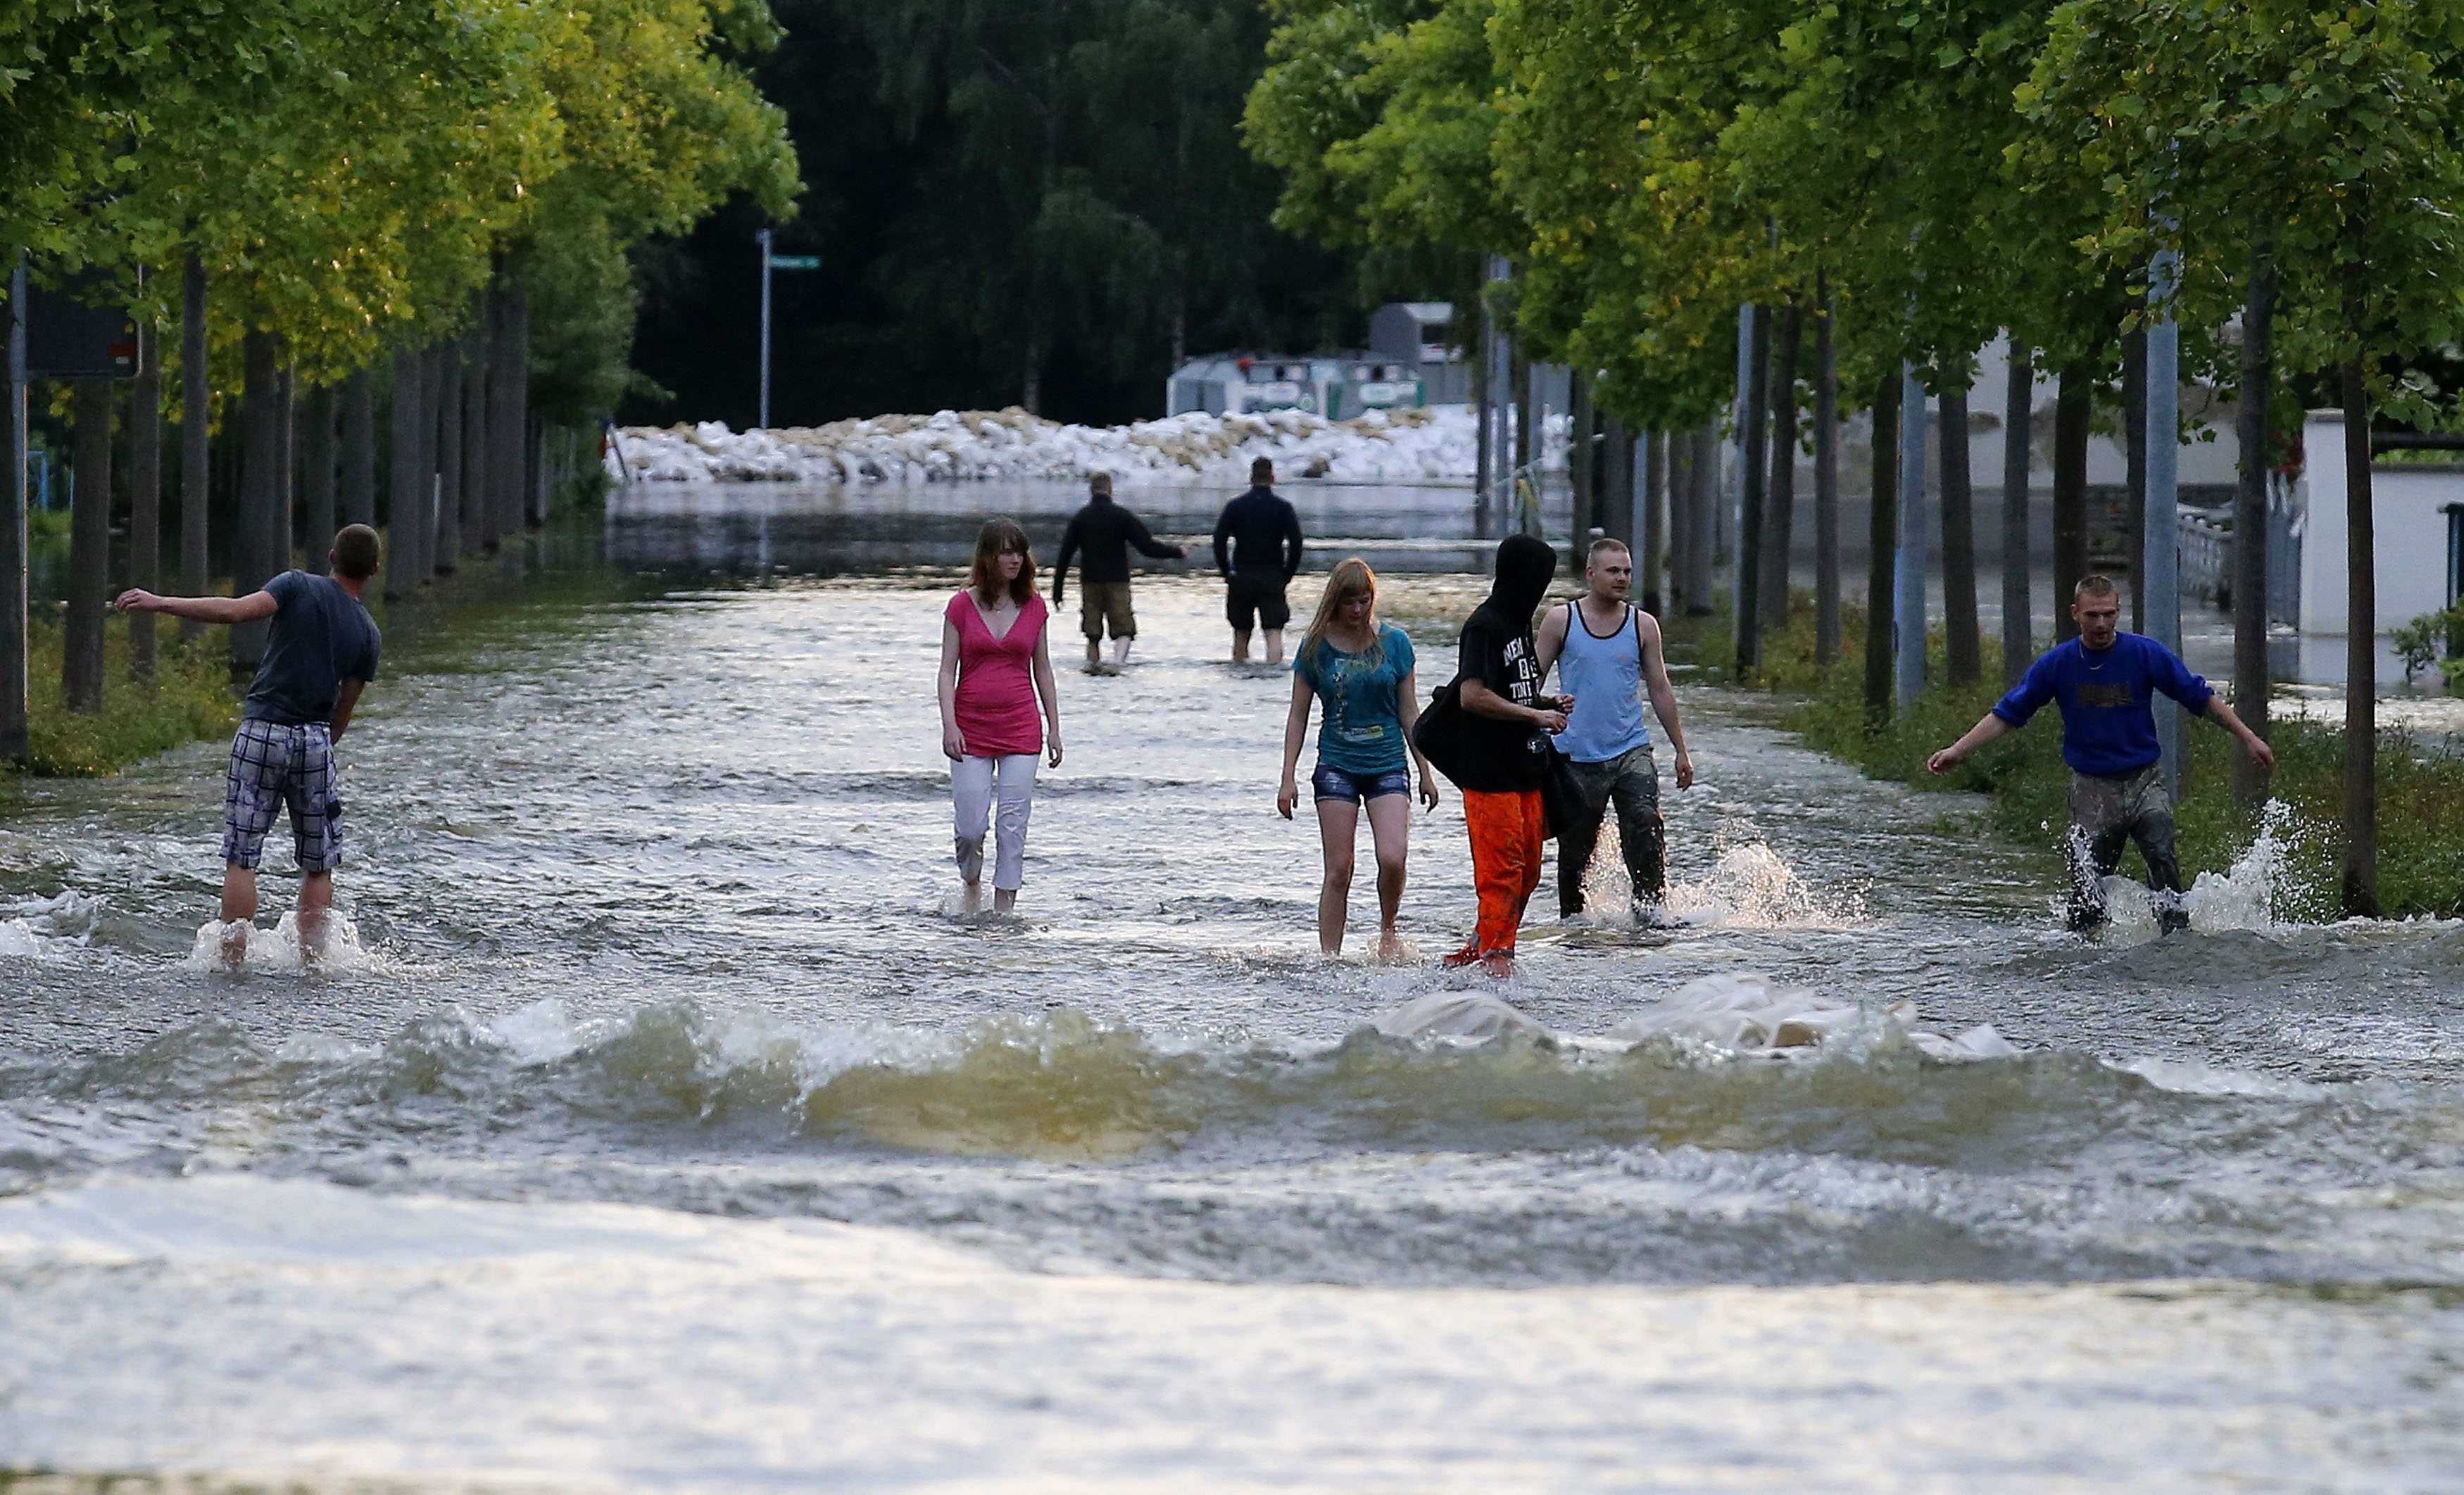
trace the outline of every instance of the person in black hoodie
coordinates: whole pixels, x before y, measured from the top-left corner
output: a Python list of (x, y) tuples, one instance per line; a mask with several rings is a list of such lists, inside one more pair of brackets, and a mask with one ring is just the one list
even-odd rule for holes
[(1080, 558), (1082, 587), (1082, 630), (1086, 638), (1087, 672), (1097, 673), (1103, 669), (1100, 649), (1108, 624), (1114, 648), (1113, 670), (1125, 667), (1137, 629), (1132, 604), (1130, 546), (1155, 559), (1180, 559), (1186, 555), (1182, 547), (1155, 540), (1138, 517), (1112, 501), (1111, 475), (1097, 473), (1089, 478), (1089, 501), (1070, 519), (1062, 539), (1054, 571), (1053, 605), (1057, 612), (1064, 603), (1066, 578), (1073, 557)]
[(1272, 491), (1273, 470), (1270, 458), (1259, 457), (1251, 465), (1251, 489), (1224, 506), (1212, 539), (1216, 561), (1227, 583), (1227, 619), (1233, 630), (1233, 663), (1246, 664), (1252, 626), (1264, 626), (1267, 665), (1283, 662), (1282, 633), (1291, 615), (1285, 590), (1300, 565), (1305, 542), (1295, 508)]
[(1536, 538), (1517, 534), (1503, 540), (1496, 553), (1493, 590), (1462, 627), (1456, 690), (1462, 711), (1445, 759), (1462, 794), (1474, 865), (1479, 910), (1475, 936), (1443, 963), (1458, 966), (1479, 962), (1490, 975), (1510, 975), (1523, 910), (1540, 881), (1545, 843), (1541, 790), (1549, 762), (1550, 734), (1564, 731), (1573, 697), (1546, 694), (1531, 625), (1556, 567), (1554, 549)]

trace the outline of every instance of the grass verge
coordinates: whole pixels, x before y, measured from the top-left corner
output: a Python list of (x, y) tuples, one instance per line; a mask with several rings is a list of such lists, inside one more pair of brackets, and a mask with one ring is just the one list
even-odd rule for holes
[[(1845, 608), (1842, 657), (1828, 667), (1815, 663), (1815, 618), (1810, 596), (1793, 599), (1789, 627), (1764, 641), (1763, 666), (1743, 680), (1726, 664), (1735, 653), (1726, 613), (1671, 627), (1671, 654), (1698, 659), (1717, 679), (1786, 696), (1782, 724), (1814, 747), (1856, 765), (1868, 775), (1931, 792), (1984, 792), (1996, 833), (2015, 842), (2052, 847), (2067, 824), (2068, 769), (2061, 760), (2058, 715), (2051, 709), (1939, 779), (1925, 771), (1925, 758), (1971, 727), (2002, 693), (1997, 684), (1950, 688), (1942, 633), (1928, 639), (1927, 686), (1909, 706), (1880, 725), (1865, 721), (1862, 692), (1863, 609)], [(2381, 732), (2378, 761), (2380, 902), (2386, 916), (2464, 916), (2464, 756), (2448, 743), (2421, 743), (2398, 729)], [(2278, 758), (2270, 792), (2288, 811), (2277, 826), (2284, 862), (2271, 890), (2276, 917), (2297, 920), (2332, 919), (2338, 910), (2343, 774), (2342, 729), (2279, 718), (2267, 733)], [(2233, 800), (2233, 739), (2211, 720), (2189, 723), (2184, 792), (2176, 809), (2178, 846), (2185, 877), (2227, 869), (2251, 847), (2260, 828)], [(1999, 642), (1988, 637), (1982, 649), (1989, 680), (1998, 680)]]
[(178, 641), (176, 620), (164, 620), (154, 679), (144, 683), (130, 678), (127, 628), (116, 618), (106, 633), (104, 710), (91, 714), (67, 711), (61, 692), (62, 635), (56, 622), (36, 622), (30, 643), (30, 753), (14, 771), (39, 777), (101, 776), (187, 741), (228, 736), (237, 720), (237, 697), (231, 680), (228, 642), (219, 630), (188, 646)]

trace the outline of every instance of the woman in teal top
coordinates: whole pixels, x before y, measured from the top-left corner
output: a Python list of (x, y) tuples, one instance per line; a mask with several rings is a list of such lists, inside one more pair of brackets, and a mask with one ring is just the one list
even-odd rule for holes
[(1346, 926), (1358, 819), (1364, 803), (1371, 823), (1378, 877), (1382, 958), (1397, 958), (1402, 949), (1395, 923), (1404, 884), (1412, 785), (1409, 768), (1417, 762), (1420, 800), (1433, 810), (1440, 797), (1430, 766), (1410, 740), (1419, 713), (1412, 644), (1400, 628), (1379, 624), (1375, 612), (1376, 579), (1366, 561), (1352, 557), (1331, 572), (1313, 621), (1296, 651), (1277, 808), (1284, 819), (1292, 819), (1299, 797), (1295, 771), (1313, 704), (1322, 699), (1326, 708), (1312, 784), (1325, 867), (1317, 917), (1322, 952), (1339, 955)]

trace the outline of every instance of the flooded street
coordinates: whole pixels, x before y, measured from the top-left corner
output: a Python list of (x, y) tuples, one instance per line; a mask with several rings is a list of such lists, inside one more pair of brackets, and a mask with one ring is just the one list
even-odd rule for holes
[[(1023, 509), (1047, 564), (1067, 496), (936, 489), (931, 514), (769, 492), (621, 493), (593, 552), (433, 627), (388, 624), (386, 665), (340, 750), (352, 843), (337, 886), (359, 946), (329, 970), (222, 974), (195, 956), (217, 886), (223, 744), (196, 743), (110, 781), (32, 783), (0, 846), (0, 1466), (98, 1482), (111, 1472), (449, 1489), (2453, 1489), (2464, 1462), (2464, 924), (2277, 925), (2262, 853), (2193, 895), (2194, 932), (2159, 944), (2143, 915), (2092, 943), (2059, 931), (2056, 858), (1991, 840), (1981, 804), (1869, 781), (1772, 729), (1771, 701), (1678, 684), (1702, 782), (1665, 799), (1679, 930), (1664, 940), (1555, 921), (1551, 870), (1509, 983), (1434, 968), (1472, 925), (1470, 863), (1457, 798), (1416, 821), (1401, 926), (1418, 958), (1376, 965), (1370, 879), (1355, 886), (1350, 956), (1315, 954), (1316, 830), (1273, 812), (1287, 676), (1233, 665), (1211, 567), (1142, 577), (1136, 658), (1117, 678), (1077, 673), (1076, 599), (1053, 623), (1067, 760), (1040, 776), (1018, 917), (959, 914), (933, 686), (941, 610), (980, 513)], [(1382, 608), (1420, 650), (1422, 695), (1452, 673), (1454, 629), (1484, 591), (1442, 494), (1298, 497), (1316, 541), (1292, 600), (1304, 619), (1327, 563), (1356, 549), (1389, 571)], [(1684, 990), (1752, 977), (1865, 1016), (1792, 1053), (1736, 1049), (1657, 1022)], [(1482, 1041), (1378, 1032), (1380, 1016), (1445, 991), (1496, 994), (1537, 1025)], [(1929, 1058), (1885, 1011), (1905, 1001), (1925, 1031), (1993, 1027), (2015, 1056)], [(1165, 534), (1202, 532), (1221, 495), (1128, 496)], [(297, 888), (279, 831), (267, 857), (269, 922)]]

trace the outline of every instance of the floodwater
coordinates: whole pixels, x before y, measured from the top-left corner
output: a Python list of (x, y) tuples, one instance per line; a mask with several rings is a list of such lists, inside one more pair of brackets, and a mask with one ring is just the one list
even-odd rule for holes
[[(932, 689), (949, 536), (1037, 495), (943, 488), (838, 526), (772, 494), (693, 495), (733, 539), (630, 495), (568, 562), (517, 587), (469, 580), (449, 629), (391, 619), (387, 668), (342, 747), (353, 857), (340, 882), (357, 944), (323, 971), (288, 969), (278, 940), (239, 978), (195, 958), (218, 877), (219, 749), (200, 743), (106, 782), (36, 784), (0, 840), (0, 1464), (31, 1490), (249, 1485), (330, 1489), (2452, 1490), (2464, 1460), (2464, 1090), (2456, 1081), (2464, 926), (2275, 923), (2264, 846), (2194, 898), (2195, 932), (2158, 943), (2142, 913), (2093, 943), (2058, 931), (2052, 856), (1989, 841), (1974, 806), (1867, 781), (1764, 725), (1768, 703), (1682, 687), (1703, 782), (1668, 800), (1680, 929), (1661, 943), (1602, 923), (1560, 927), (1545, 884), (1514, 980), (1434, 969), (1472, 919), (1467, 852), (1453, 799), (1416, 824), (1400, 965), (1365, 959), (1366, 875), (1345, 960), (1315, 955), (1316, 833), (1272, 812), (1286, 677), (1227, 665), (1218, 588), (1167, 567), (1140, 583), (1138, 657), (1118, 678), (1076, 673), (1070, 614), (1056, 638), (1068, 757), (1041, 781), (1018, 917), (958, 913)], [(1777, 1051), (1675, 1029), (1668, 1016), (1755, 978), (1845, 1015), (1819, 1044)], [(1439, 678), (1477, 577), (1398, 573), (1387, 600)], [(1887, 1014), (1903, 1002), (1929, 1033), (1989, 1023), (2016, 1052), (1939, 1059)], [(1448, 1039), (1395, 1015), (1448, 992), (1507, 1032)], [(1389, 540), (1454, 537), (1400, 496)]]

